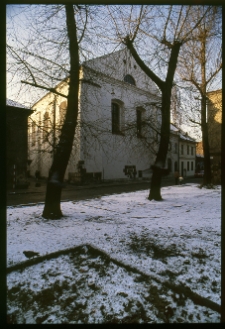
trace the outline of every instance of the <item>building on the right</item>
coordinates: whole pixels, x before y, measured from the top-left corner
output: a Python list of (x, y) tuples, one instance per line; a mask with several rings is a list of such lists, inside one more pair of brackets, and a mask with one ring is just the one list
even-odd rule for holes
[(213, 179), (213, 183), (220, 183), (221, 179), (221, 140), (222, 118), (222, 89), (218, 89), (220, 90), (212, 91), (207, 93), (207, 116), (208, 128), (209, 144), (211, 164)]
[(179, 144), (179, 171), (181, 176), (185, 178), (186, 177), (194, 176), (195, 171), (196, 153), (196, 140), (192, 138), (186, 133), (183, 133), (180, 129)]
[(203, 170), (204, 172), (204, 158), (203, 145), (202, 141), (200, 141), (196, 143), (196, 174), (198, 174), (202, 172)]

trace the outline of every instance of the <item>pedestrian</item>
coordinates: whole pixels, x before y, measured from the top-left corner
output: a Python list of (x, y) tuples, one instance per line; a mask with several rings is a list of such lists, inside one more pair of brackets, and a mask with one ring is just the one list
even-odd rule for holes
[(36, 187), (40, 187), (40, 181), (39, 183), (40, 175), (40, 171), (38, 170), (36, 170), (35, 174), (36, 180), (35, 188)]
[(175, 181), (175, 185), (178, 185), (179, 173), (178, 171), (175, 171), (174, 174)]
[(181, 186), (182, 183), (184, 178), (181, 176), (179, 178), (179, 183)]
[(37, 169), (35, 173), (36, 181), (39, 181), (40, 177), (40, 171), (38, 170)]

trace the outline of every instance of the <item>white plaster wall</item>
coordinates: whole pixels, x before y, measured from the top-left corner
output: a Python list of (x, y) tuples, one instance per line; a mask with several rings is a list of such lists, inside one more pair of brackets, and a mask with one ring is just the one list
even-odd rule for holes
[[(31, 126), (28, 130), (29, 140), (29, 155), (32, 161), (30, 167), (30, 172), (31, 176), (34, 176), (36, 170), (40, 170), (42, 177), (48, 177), (50, 167), (51, 167), (53, 159), (52, 146), (47, 142), (43, 142), (43, 135), (42, 128), (36, 127), (37, 133), (36, 138), (36, 142), (34, 146), (32, 146)], [(60, 104), (66, 100), (66, 98), (59, 95), (55, 95), (51, 93), (47, 93), (46, 95), (35, 104), (32, 109), (36, 111), (31, 115), (31, 121), (34, 121), (42, 127), (43, 127), (43, 123), (44, 113), (48, 110), (50, 117), (50, 125), (52, 130), (49, 139), (52, 144), (53, 141), (53, 122), (54, 110), (55, 112), (55, 116), (56, 130), (55, 128), (56, 144), (58, 142), (60, 134), (60, 129), (62, 125), (60, 114)], [(67, 180), (69, 172), (74, 172), (78, 161), (80, 158), (80, 138), (79, 134), (80, 129), (79, 125), (78, 125), (74, 139), (74, 143), (68, 165), (66, 170), (65, 177)], [(62, 82), (56, 89), (61, 93), (67, 95), (68, 93), (68, 83)], [(38, 135), (39, 137), (39, 144), (38, 141)], [(55, 108), (54, 105), (54, 100), (55, 102)], [(79, 116), (78, 121), (79, 123)]]
[[(172, 159), (171, 160), (171, 169), (170, 176), (173, 177), (174, 177), (175, 168), (174, 167), (176, 161), (177, 163), (177, 167), (178, 169), (179, 161), (178, 155), (179, 149), (179, 135), (173, 134), (171, 134), (170, 137), (170, 149), (168, 151), (166, 161), (166, 167), (168, 163), (168, 158)], [(175, 151), (175, 143), (177, 143), (177, 151)]]
[[(126, 178), (123, 170), (126, 165), (135, 165), (137, 170), (147, 170), (154, 162), (155, 156), (143, 145), (143, 141), (136, 137), (136, 126), (132, 132), (125, 129), (131, 122), (136, 123), (136, 107), (143, 106), (146, 110), (146, 116), (153, 113), (155, 118), (157, 111), (148, 104), (153, 101), (152, 95), (139, 89), (134, 86), (107, 76), (97, 74), (92, 71), (85, 70), (84, 78), (86, 81), (92, 79), (93, 82), (102, 87), (93, 86), (87, 83), (82, 83), (82, 120), (90, 123), (91, 129), (89, 136), (85, 128), (82, 129), (82, 136), (81, 159), (85, 161), (85, 167), (88, 172), (102, 172), (104, 179), (117, 179)], [(119, 100), (123, 103), (124, 117), (124, 136), (112, 134), (111, 129), (111, 100)], [(154, 101), (159, 99), (155, 94)], [(97, 136), (91, 136), (91, 132), (95, 134)], [(147, 134), (149, 137), (150, 130)]]
[[(181, 138), (180, 143), (180, 155), (179, 159), (180, 167), (179, 165), (180, 171), (181, 174), (181, 164), (183, 161), (183, 168), (186, 169), (186, 173), (184, 173), (184, 176), (189, 177), (194, 175), (195, 171), (195, 167), (196, 163), (195, 159), (196, 151), (195, 143), (191, 142), (186, 141), (188, 140), (182, 140)], [(183, 145), (183, 155), (181, 155), (181, 145)], [(187, 145), (189, 145), (189, 156), (187, 153)], [(191, 170), (191, 162), (193, 162), (193, 170)], [(191, 147), (193, 147), (193, 156), (191, 153)], [(188, 166), (187, 167), (187, 162), (189, 162), (189, 170), (187, 170)]]
[(127, 48), (123, 49), (115, 52), (92, 60), (90, 60), (84, 63), (84, 66), (87, 66), (101, 73), (107, 74), (110, 77), (118, 80), (123, 81), (125, 75), (129, 74), (132, 75), (136, 83), (136, 87), (146, 91), (151, 92), (153, 96), (159, 94), (159, 90), (156, 84), (143, 72), (134, 59)]
[[(43, 142), (43, 122), (44, 112), (48, 111), (51, 118), (53, 109), (51, 103), (53, 102), (54, 98), (53, 94), (49, 93), (33, 106), (34, 113), (29, 117), (31, 118), (29, 126), (29, 130), (30, 134), (29, 139), (29, 154), (32, 161), (30, 167), (30, 175), (34, 177), (36, 169), (40, 171), (42, 177), (48, 177), (48, 172), (52, 162), (52, 152), (51, 154), (52, 148), (47, 142)], [(35, 145), (32, 145), (31, 123), (33, 120), (36, 124), (36, 138)], [(50, 142), (52, 142), (51, 135), (50, 137)]]

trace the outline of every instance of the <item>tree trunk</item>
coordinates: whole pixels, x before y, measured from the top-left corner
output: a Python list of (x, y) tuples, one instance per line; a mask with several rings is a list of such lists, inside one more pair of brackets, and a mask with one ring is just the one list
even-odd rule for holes
[(67, 30), (69, 42), (70, 62), (70, 76), (67, 108), (65, 120), (62, 129), (59, 142), (56, 148), (56, 150), (52, 165), (49, 172), (49, 176), (47, 186), (44, 211), (42, 216), (45, 218), (56, 219), (60, 219), (63, 215), (60, 208), (60, 202), (64, 176), (69, 159), (71, 153), (77, 120), (78, 110), (79, 75), (79, 48), (77, 39), (76, 26), (73, 7), (72, 3), (65, 5), (66, 13)]
[(161, 180), (162, 176), (168, 174), (168, 171), (164, 168), (167, 154), (168, 147), (170, 136), (170, 112), (171, 94), (176, 67), (179, 53), (182, 43), (176, 40), (173, 45), (171, 43), (171, 52), (170, 59), (168, 65), (168, 69), (166, 81), (162, 81), (159, 77), (155, 75), (153, 71), (149, 68), (146, 65), (139, 56), (134, 48), (133, 43), (127, 36), (124, 41), (127, 47), (131, 52), (133, 56), (137, 63), (144, 72), (155, 82), (162, 92), (162, 109), (161, 107), (162, 115), (161, 136), (160, 140), (159, 151), (158, 151), (155, 163), (152, 167), (153, 172), (152, 177), (149, 198), (149, 200), (163, 200), (160, 193), (161, 185)]
[(206, 84), (207, 86), (206, 77), (206, 33), (207, 32), (203, 31), (201, 37), (202, 35), (201, 42), (201, 76), (202, 80), (201, 93), (201, 119), (202, 137), (203, 141), (204, 163), (204, 168), (203, 185), (207, 185), (211, 184), (211, 174), (210, 153), (209, 149), (208, 128), (207, 118), (206, 111), (207, 113), (206, 99)]
[(208, 185), (212, 183), (211, 171), (210, 152), (209, 147), (208, 130), (208, 126), (206, 116), (206, 110), (207, 112), (206, 105), (206, 97), (204, 96), (202, 96), (201, 105), (201, 119), (202, 135), (203, 143), (204, 163), (204, 168), (203, 185)]
[(170, 103), (171, 89), (167, 88), (162, 93), (162, 113), (161, 134), (159, 148), (156, 159), (155, 163), (152, 167), (153, 174), (152, 175), (150, 190), (149, 196), (149, 200), (154, 200), (158, 201), (162, 200), (161, 193), (161, 184), (162, 176), (164, 176), (169, 172), (165, 168), (165, 164), (170, 136)]
[(164, 86), (165, 87), (161, 88), (162, 92), (162, 114), (161, 135), (159, 148), (154, 166), (152, 166), (153, 173), (152, 176), (149, 196), (148, 200), (154, 200), (158, 201), (162, 200), (161, 193), (161, 184), (162, 176), (168, 175), (169, 171), (165, 167), (165, 165), (170, 137), (170, 113), (171, 95), (173, 83), (173, 80), (176, 68), (181, 43), (175, 43), (172, 48), (168, 69), (166, 81), (164, 82)]

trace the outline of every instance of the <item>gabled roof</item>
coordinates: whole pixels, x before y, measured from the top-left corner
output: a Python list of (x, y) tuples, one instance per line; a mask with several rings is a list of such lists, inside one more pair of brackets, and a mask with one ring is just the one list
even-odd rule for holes
[(174, 133), (178, 133), (180, 131), (179, 128), (178, 128), (172, 123), (170, 123), (170, 131)]
[(8, 108), (8, 112), (11, 112), (10, 109), (15, 109), (13, 110), (19, 111), (20, 109), (21, 113), (22, 113), (28, 116), (34, 111), (31, 108), (27, 107), (24, 105), (12, 100), (8, 99), (6, 99), (6, 105)]
[(113, 56), (124, 53), (127, 49), (128, 48), (124, 47), (122, 49), (112, 52), (106, 54), (101, 56), (95, 57), (91, 59), (87, 60), (82, 63), (82, 65), (87, 65), (93, 62), (98, 61), (102, 59), (109, 58), (109, 56)]
[(181, 131), (180, 132), (180, 139), (187, 141), (196, 143), (196, 140), (188, 135), (188, 134)]
[(196, 143), (196, 140), (188, 135), (188, 134), (183, 131), (179, 128), (177, 127), (172, 123), (170, 123), (170, 132), (173, 133), (177, 133), (179, 135), (180, 139), (187, 141), (193, 142)]
[(30, 110), (30, 108), (15, 101), (8, 99), (6, 99), (6, 105), (9, 106), (13, 107), (22, 108)]

